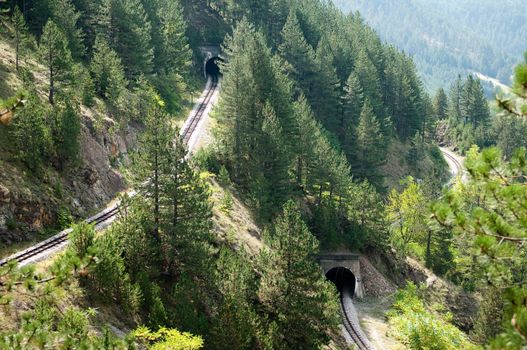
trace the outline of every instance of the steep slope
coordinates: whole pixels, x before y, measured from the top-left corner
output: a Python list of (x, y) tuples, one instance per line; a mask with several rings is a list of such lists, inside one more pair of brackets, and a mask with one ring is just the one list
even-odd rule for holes
[(391, 0), (334, 0), (335, 4), (345, 11), (360, 11), (361, 15), (380, 33), (381, 37), (412, 55), (428, 87), (434, 89), (448, 86), (458, 75), (476, 72), (498, 80), (506, 85), (510, 85), (513, 66), (520, 61), (527, 38), (526, 17), (523, 0), (512, 0), (505, 3), (492, 1), (459, 1), (449, 0), (437, 2), (418, 0), (395, 1)]
[[(115, 121), (107, 115), (103, 104), (99, 103), (93, 108), (81, 107), (82, 123), (80, 142), (81, 167), (74, 171), (62, 174), (50, 168), (42, 178), (37, 178), (21, 165), (16, 158), (16, 153), (8, 134), (9, 125), (0, 125), (0, 162), (2, 170), (0, 176), (0, 241), (4, 247), (12, 243), (36, 238), (48, 228), (54, 226), (59, 219), (66, 219), (69, 214), (79, 217), (86, 216), (95, 209), (99, 208), (127, 186), (115, 165), (117, 159), (126, 158), (129, 148), (133, 147), (138, 131), (132, 127), (120, 131)], [(1, 88), (0, 99), (10, 98), (22, 85), (13, 67), (15, 52), (9, 39), (0, 35), (0, 80), (5, 86)], [(43, 87), (45, 83), (44, 68), (31, 60), (30, 62), (38, 86)]]

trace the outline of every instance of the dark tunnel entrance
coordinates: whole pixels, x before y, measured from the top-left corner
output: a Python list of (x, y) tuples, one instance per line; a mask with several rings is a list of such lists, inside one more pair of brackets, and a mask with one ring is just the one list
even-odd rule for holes
[(221, 75), (221, 71), (218, 63), (223, 61), (220, 57), (215, 57), (208, 60), (205, 67), (205, 72), (207, 76), (217, 77)]
[(340, 293), (344, 287), (347, 287), (353, 294), (355, 290), (356, 280), (354, 275), (351, 271), (346, 268), (342, 267), (337, 267), (330, 270), (326, 273), (326, 278), (335, 284)]

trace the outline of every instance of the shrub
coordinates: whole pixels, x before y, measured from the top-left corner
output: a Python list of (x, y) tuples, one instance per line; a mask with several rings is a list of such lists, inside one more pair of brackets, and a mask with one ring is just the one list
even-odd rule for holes
[(470, 342), (465, 334), (453, 325), (451, 323), (451, 315), (447, 313), (445, 314), (440, 312), (440, 307), (436, 306), (433, 308), (427, 307), (419, 295), (419, 289), (415, 284), (409, 283), (407, 287), (396, 294), (396, 298), (392, 310), (388, 311), (389, 322), (395, 330), (395, 336), (405, 344), (412, 350), (434, 350), (477, 349), (477, 347)]
[(72, 249), (76, 255), (82, 259), (86, 256), (89, 250), (94, 244), (95, 235), (95, 231), (93, 226), (85, 222), (81, 222), (73, 227), (73, 229), (69, 235), (70, 245), (70, 249)]

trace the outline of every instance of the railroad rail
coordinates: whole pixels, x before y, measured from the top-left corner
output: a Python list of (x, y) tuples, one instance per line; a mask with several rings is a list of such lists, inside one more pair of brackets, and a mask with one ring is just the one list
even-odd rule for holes
[[(73, 231), (69, 228), (31, 247), (16, 253), (4, 259), (0, 260), (0, 267), (4, 266), (13, 261), (17, 261), (20, 267), (36, 261), (46, 253), (57, 251), (67, 244), (69, 234)], [(186, 146), (193, 135), (214, 95), (218, 86), (218, 77), (211, 76), (205, 96), (200, 103), (195, 113), (190, 118), (185, 127), (180, 133)], [(104, 228), (109, 224), (115, 220), (120, 209), (120, 203), (118, 203), (86, 220), (87, 223), (95, 225), (96, 229), (100, 230)], [(132, 197), (136, 195), (136, 191), (130, 191), (128, 194)]]
[(441, 149), (441, 151), (444, 157), (448, 158), (454, 165), (457, 170), (455, 172), (456, 175), (462, 175), (464, 170), (464, 168), (460, 161), (455, 157), (447, 151), (443, 149)]
[(352, 300), (353, 294), (349, 288), (345, 286), (340, 293), (341, 309), (343, 317), (343, 322), (345, 331), (356, 345), (359, 350), (375, 350), (360, 327), (354, 305)]
[(213, 96), (215, 92), (218, 85), (218, 77), (212, 75), (210, 87), (207, 92), (202, 102), (199, 106), (195, 114), (191, 117), (189, 121), (183, 129), (181, 135), (186, 145), (189, 142), (191, 137), (195, 131), (199, 123), (202, 119), (203, 115)]

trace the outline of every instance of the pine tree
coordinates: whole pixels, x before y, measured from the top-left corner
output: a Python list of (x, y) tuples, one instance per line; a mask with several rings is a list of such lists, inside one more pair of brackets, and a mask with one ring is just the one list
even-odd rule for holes
[(109, 9), (110, 23), (108, 35), (110, 39), (111, 47), (115, 48), (122, 60), (125, 70), (127, 79), (132, 80), (137, 78), (142, 74), (149, 74), (152, 70), (153, 54), (154, 56), (151, 40), (151, 26), (148, 17), (140, 0), (111, 0)]
[(380, 178), (377, 168), (383, 163), (385, 157), (382, 147), (384, 140), (378, 119), (375, 116), (371, 104), (367, 98), (361, 113), (359, 123), (355, 131), (355, 160), (352, 166), (353, 174), (362, 179), (366, 178), (372, 183), (377, 186), (381, 185), (382, 181)]
[(447, 119), (448, 115), (449, 107), (448, 98), (444, 90), (445, 89), (440, 88), (437, 92), (435, 96), (433, 106), (435, 115), (438, 120), (443, 120)]
[(108, 44), (102, 36), (98, 36), (93, 47), (93, 57), (90, 65), (90, 69), (93, 76), (96, 88), (96, 92), (101, 96), (108, 98), (114, 105), (118, 100), (122, 93), (126, 89), (127, 82), (124, 76), (124, 71), (120, 59), (115, 51), (110, 48)]
[(299, 210), (295, 203), (291, 201), (284, 206), (283, 215), (276, 221), (273, 232), (266, 232), (265, 239), (268, 246), (261, 251), (258, 261), (262, 275), (258, 288), (258, 296), (266, 312), (273, 316), (273, 320), (278, 326), (274, 339), (274, 349), (317, 349), (328, 342), (326, 329), (333, 329), (338, 323), (338, 309), (336, 296), (333, 287), (320, 275), (320, 269), (313, 258), (318, 249), (318, 243), (301, 218)]
[(322, 38), (319, 43), (317, 48), (315, 60), (316, 68), (316, 78), (312, 86), (313, 91), (309, 93), (311, 97), (309, 100), (313, 108), (314, 113), (326, 128), (329, 132), (337, 133), (339, 130), (338, 119), (337, 117), (338, 113), (340, 86), (340, 82), (333, 64), (333, 55), (326, 39)]
[(139, 158), (136, 164), (136, 174), (140, 183), (144, 181), (145, 192), (153, 211), (153, 233), (154, 241), (159, 245), (161, 241), (161, 209), (163, 198), (163, 169), (166, 169), (169, 161), (167, 151), (170, 147), (170, 144), (175, 136), (168, 126), (168, 115), (163, 111), (164, 103), (152, 90), (148, 93), (150, 98), (149, 105), (150, 104), (145, 123), (146, 128), (141, 140), (139, 148)]
[(345, 94), (342, 99), (342, 113), (340, 123), (339, 139), (342, 147), (348, 155), (351, 155), (353, 151), (352, 147), (353, 143), (353, 132), (355, 125), (357, 125), (359, 121), (364, 102), (364, 97), (360, 81), (356, 74), (352, 73), (348, 79), (345, 88)]
[(279, 47), (279, 51), (281, 56), (288, 64), (286, 68), (289, 76), (296, 84), (298, 94), (302, 91), (306, 96), (307, 100), (311, 102), (314, 96), (315, 75), (317, 74), (317, 64), (315, 58), (315, 53), (313, 49), (307, 42), (301, 30), (299, 22), (294, 10), (289, 13), (288, 18), (282, 30), (282, 42)]
[(41, 104), (41, 103), (35, 91), (29, 94), (27, 106), (17, 113), (12, 125), (12, 131), (17, 149), (19, 153), (19, 157), (22, 161), (29, 169), (38, 174), (42, 169), (42, 167), (53, 148), (51, 133), (48, 124), (47, 116), (49, 112)]
[(68, 43), (69, 50), (75, 59), (80, 59), (84, 57), (86, 49), (84, 43), (84, 34), (81, 28), (78, 27), (78, 23), (81, 15), (76, 9), (70, 0), (51, 0), (50, 4), (52, 16), (51, 17), (53, 20), (65, 35)]
[(40, 40), (39, 51), (41, 59), (47, 68), (49, 81), (49, 102), (53, 105), (55, 101), (55, 93), (57, 89), (71, 81), (71, 66), (72, 64), (71, 53), (68, 48), (68, 42), (62, 30), (50, 19), (44, 28), (43, 34)]
[(67, 164), (75, 164), (79, 160), (81, 122), (79, 114), (78, 106), (74, 106), (70, 98), (64, 100), (64, 106), (60, 106), (56, 112), (58, 118), (59, 130), (58, 140), (55, 141), (57, 150), (58, 150), (60, 161), (63, 167)]
[(262, 327), (257, 322), (257, 316), (251, 303), (254, 293), (252, 289), (254, 282), (254, 278), (250, 265), (246, 259), (238, 253), (234, 252), (227, 248), (223, 248), (218, 259), (214, 279), (221, 296), (218, 313), (212, 332), (214, 339), (212, 348), (220, 350), (227, 348), (234, 350), (249, 349), (254, 341), (257, 326)]
[(160, 57), (157, 61), (159, 66), (164, 68), (165, 73), (171, 72), (175, 72), (182, 76), (185, 76), (192, 63), (192, 53), (186, 35), (186, 24), (180, 4), (175, 1), (167, 1), (158, 9), (160, 18), (162, 43), (159, 44), (162, 49)]
[(28, 43), (28, 35), (29, 35), (26, 23), (23, 14), (18, 6), (16, 6), (12, 16), (13, 30), (14, 30), (15, 46), (16, 53), (15, 62), (17, 72), (19, 72), (20, 64), (20, 57), (23, 51)]
[(378, 119), (384, 116), (384, 109), (381, 92), (381, 85), (378, 71), (369, 56), (366, 50), (362, 49), (359, 53), (355, 65), (355, 72), (360, 82), (364, 95), (370, 102), (372, 109)]
[(178, 137), (180, 131), (165, 125), (168, 130), (168, 137), (173, 136), (174, 141), (169, 142), (166, 149), (162, 150), (161, 157), (167, 157), (166, 162), (162, 162), (159, 176), (161, 184), (160, 188), (163, 228), (170, 248), (165, 251), (165, 260), (169, 265), (169, 271), (187, 274), (192, 277), (205, 281), (210, 280), (206, 277), (210, 273), (212, 234), (212, 209), (210, 203), (210, 195), (207, 184), (200, 178), (200, 174), (190, 165), (186, 157), (187, 151), (182, 138)]

